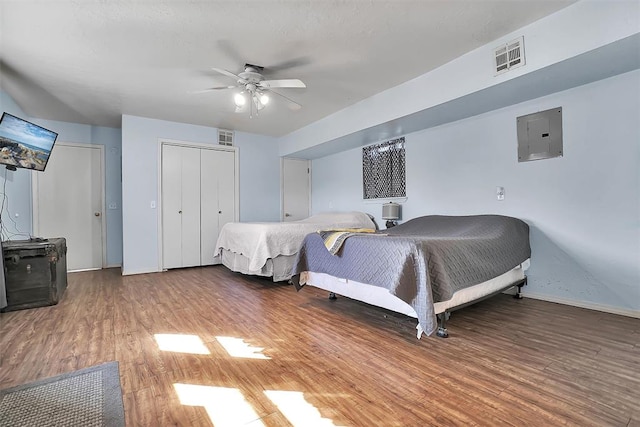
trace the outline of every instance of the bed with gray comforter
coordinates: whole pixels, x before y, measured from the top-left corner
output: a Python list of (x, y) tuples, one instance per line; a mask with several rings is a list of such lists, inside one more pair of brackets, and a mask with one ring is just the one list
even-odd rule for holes
[(338, 253), (333, 256), (327, 249), (320, 234), (309, 234), (305, 238), (293, 266), (294, 284), (300, 272), (309, 271), (328, 274), (337, 277), (386, 288), (389, 292), (412, 306), (416, 312), (419, 324), (429, 336), (437, 330), (437, 322), (432, 303), (449, 300), (456, 291), (494, 278), (516, 267), (530, 257), (529, 228), (525, 222), (516, 218), (497, 215), (478, 215), (473, 216), (427, 216), (416, 218), (398, 226), (369, 235), (355, 235), (346, 239)]

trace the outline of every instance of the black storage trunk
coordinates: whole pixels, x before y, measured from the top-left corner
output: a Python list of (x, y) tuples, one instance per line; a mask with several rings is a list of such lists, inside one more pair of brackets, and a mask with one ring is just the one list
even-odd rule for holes
[(9, 311), (57, 304), (62, 297), (67, 286), (66, 255), (66, 240), (62, 238), (52, 238), (40, 241), (30, 240), (2, 242), (6, 292), (8, 305), (1, 311)]

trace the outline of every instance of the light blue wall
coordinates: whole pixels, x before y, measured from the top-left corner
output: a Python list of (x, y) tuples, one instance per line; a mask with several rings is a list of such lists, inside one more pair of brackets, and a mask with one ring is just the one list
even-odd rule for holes
[[(110, 128), (63, 122), (46, 120), (28, 117), (5, 92), (0, 92), (1, 109), (59, 133), (57, 142), (69, 142), (102, 145), (105, 147), (106, 204), (116, 203), (118, 209), (106, 211), (107, 233), (107, 266), (119, 266), (122, 261), (122, 226), (121, 207), (120, 158), (121, 136), (120, 129)], [(7, 193), (9, 202), (8, 211), (6, 206), (3, 215), (3, 221), (10, 214), (17, 225), (17, 232), (26, 233), (26, 236), (18, 236), (14, 238), (27, 238), (32, 231), (32, 203), (31, 174), (38, 173), (22, 169), (12, 172), (7, 172)], [(5, 224), (12, 232), (16, 232), (16, 225), (8, 219)]]
[[(531, 227), (532, 260), (526, 294), (561, 301), (639, 312), (640, 308), (640, 116), (640, 70), (453, 123), (406, 135), (407, 173), (407, 201), (403, 205), (403, 220), (426, 214), (443, 214), (460, 215), (490, 213), (510, 215), (524, 219)], [(381, 205), (362, 202), (361, 152), (359, 148), (312, 161), (313, 211), (358, 209), (376, 215), (380, 225)], [(563, 111), (564, 157), (523, 163), (517, 163), (516, 116), (562, 106)], [(505, 186), (506, 198), (500, 203), (495, 196), (496, 186)]]
[[(311, 153), (310, 158), (315, 158), (342, 150), (356, 147), (359, 142), (366, 141), (372, 143), (378, 140), (423, 129), (415, 120), (423, 117), (416, 113), (435, 108), (436, 116), (428, 116), (429, 121), (443, 123), (451, 116), (459, 119), (491, 110), (566, 89), (595, 80), (594, 75), (608, 76), (621, 65), (612, 53), (604, 54), (600, 49), (640, 33), (640, 15), (637, 1), (578, 1), (561, 10), (505, 35), (424, 74), (358, 102), (280, 138), (280, 155), (294, 157)], [(520, 37), (524, 37), (525, 66), (495, 76), (492, 65), (495, 47)], [(632, 64), (637, 64), (637, 42), (614, 48), (615, 52), (630, 50), (625, 56), (630, 56)], [(457, 105), (453, 111), (448, 108), (447, 103), (481, 92), (483, 96), (471, 98), (473, 102)], [(592, 51), (594, 56), (574, 62), (569, 60), (576, 59)], [(554, 67), (568, 61), (574, 64), (570, 68)], [(505, 91), (501, 87), (514, 88)], [(633, 68), (622, 67), (626, 71)]]
[[(158, 210), (150, 208), (150, 201), (158, 201), (158, 151), (160, 138), (200, 143), (217, 143), (217, 129), (213, 128), (126, 115), (122, 119), (122, 178), (123, 216), (123, 274), (132, 274), (159, 271), (158, 246)], [(279, 209), (279, 170), (280, 166), (275, 139), (268, 137), (237, 132), (236, 145), (239, 149), (240, 187), (240, 220), (277, 220)]]
[[(32, 209), (31, 174), (35, 172), (24, 169), (18, 169), (15, 171), (8, 171), (5, 167), (0, 167), (0, 181), (6, 190), (6, 196), (4, 209), (2, 212), (3, 232), (2, 239), (28, 239), (32, 231)], [(21, 109), (6, 92), (0, 90), (0, 112), (7, 112), (26, 119), (28, 118)]]
[(244, 222), (257, 221), (280, 221), (280, 158), (278, 154), (278, 148), (275, 138), (271, 137), (235, 131), (235, 144), (240, 150), (240, 221)]

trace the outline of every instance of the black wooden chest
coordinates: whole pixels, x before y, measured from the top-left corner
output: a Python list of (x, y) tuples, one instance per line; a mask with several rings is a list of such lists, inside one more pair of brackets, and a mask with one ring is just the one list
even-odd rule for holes
[(67, 286), (66, 255), (66, 240), (61, 237), (41, 240), (27, 240), (2, 242), (7, 305), (2, 311), (10, 311), (57, 304), (62, 297)]

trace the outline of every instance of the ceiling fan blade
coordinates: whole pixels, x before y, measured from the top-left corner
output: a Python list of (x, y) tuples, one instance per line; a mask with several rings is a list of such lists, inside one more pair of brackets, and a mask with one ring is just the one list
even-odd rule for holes
[(265, 67), (265, 73), (270, 74), (292, 68), (308, 65), (311, 61), (309, 57), (300, 57), (289, 60), (276, 64)]
[(219, 73), (235, 79), (238, 80), (242, 81), (245, 79), (243, 79), (237, 75), (226, 70), (213, 67), (211, 69)]
[(272, 90), (268, 90), (270, 91), (267, 93), (271, 93), (276, 95), (286, 100), (287, 102), (288, 107), (292, 110), (298, 110), (302, 108), (302, 105), (283, 95), (279, 93)]
[(282, 79), (280, 80), (263, 80), (258, 83), (258, 85), (264, 88), (270, 89), (275, 88), (306, 88), (306, 86), (301, 80), (297, 79)]
[(214, 87), (202, 90), (188, 92), (194, 94), (205, 93), (218, 90), (233, 89), (237, 87), (238, 86), (216, 86), (218, 87)]
[(227, 39), (221, 39), (217, 41), (218, 48), (230, 59), (235, 63), (241, 64), (245, 62), (245, 58), (243, 56), (236, 47), (233, 42)]

